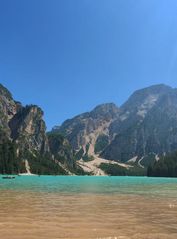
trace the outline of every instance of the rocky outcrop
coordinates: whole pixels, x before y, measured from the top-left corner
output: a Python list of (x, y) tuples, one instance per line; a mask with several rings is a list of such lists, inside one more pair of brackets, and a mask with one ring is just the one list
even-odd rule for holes
[[(74, 159), (71, 148), (66, 151), (66, 143), (64, 138), (62, 142), (58, 141), (55, 142), (55, 146), (57, 151), (56, 153), (53, 152), (52, 141), (50, 137), (50, 145), (46, 132), (46, 127), (45, 123), (43, 119), (43, 112), (38, 106), (34, 105), (28, 105), (24, 107), (21, 103), (14, 100), (11, 94), (4, 86), (0, 85), (0, 173), (16, 173), (25, 172), (25, 163), (28, 162), (30, 168), (32, 173), (59, 174), (59, 173), (66, 174), (68, 173), (67, 167), (74, 168)], [(61, 167), (66, 166), (66, 170)]]
[(68, 120), (67, 120), (59, 127), (54, 127), (52, 131), (53, 132), (58, 132), (66, 136), (66, 137), (69, 141), (74, 149), (78, 150), (82, 147), (85, 153), (88, 150), (88, 154), (93, 154), (95, 145), (98, 138), (101, 135), (109, 136), (109, 127), (112, 122), (117, 118), (119, 114), (119, 110), (115, 104), (111, 103), (107, 104), (103, 104), (98, 106), (90, 112), (85, 113), (77, 116), (72, 119)]
[(11, 133), (8, 124), (10, 120), (11, 120), (21, 107), (21, 104), (17, 102), (14, 101), (11, 94), (5, 87), (0, 84), (0, 141), (5, 137), (9, 138)]
[(143, 167), (150, 163), (152, 159), (154, 160), (161, 155), (177, 150), (177, 90), (165, 85), (155, 85), (135, 92), (119, 109), (113, 104), (106, 104), (96, 107), (93, 111), (82, 114), (64, 122), (61, 126), (53, 129), (53, 131), (59, 132), (65, 135), (75, 150), (83, 149), (82, 154), (85, 158), (85, 154), (94, 155), (99, 153), (101, 158), (123, 162), (128, 162), (135, 158), (134, 163)]
[(46, 134), (46, 126), (44, 121), (43, 120), (43, 112), (38, 106), (32, 105), (28, 105), (30, 106), (23, 107), (19, 110), (9, 122), (9, 126), (11, 130), (11, 138), (17, 142), (20, 146), (21, 149), (27, 149), (31, 151), (31, 152), (36, 151), (41, 153), (44, 154), (49, 151), (48, 140)]
[(54, 133), (50, 132), (47, 134), (48, 138), (49, 148), (52, 155), (54, 159), (58, 161), (62, 164), (65, 169), (69, 169), (69, 170), (73, 171), (74, 166), (75, 168), (73, 157), (74, 159), (74, 153), (72, 148), (67, 139), (60, 134), (58, 133)]
[(110, 132), (116, 135), (115, 137), (109, 145), (101, 154), (101, 156), (108, 159), (121, 161), (125, 162), (132, 158), (137, 157), (143, 163), (142, 157), (154, 154), (154, 158), (158, 155), (162, 155), (177, 150), (177, 90), (163, 85), (157, 85), (140, 90), (134, 93), (124, 105), (120, 109), (120, 118), (116, 121), (114, 121), (110, 127)]
[[(34, 105), (22, 106), (22, 104), (14, 100), (10, 92), (4, 86), (0, 85), (0, 172), (20, 172), (25, 170), (25, 162), (27, 162), (32, 173), (59, 174), (57, 173), (68, 174), (78, 173), (82, 174), (84, 169), (90, 167), (88, 172), (92, 174), (104, 174), (99, 167), (100, 162), (102, 162), (114, 165), (114, 161), (119, 166), (123, 165), (134, 164), (135, 167), (143, 169), (162, 155), (177, 151), (177, 90), (164, 85), (159, 85), (153, 86), (137, 91), (119, 108), (113, 103), (99, 105), (91, 111), (77, 116), (64, 122), (61, 126), (54, 127), (52, 131), (46, 134), (46, 127), (43, 118), (43, 112), (38, 106)], [(111, 166), (107, 168), (114, 171)], [(117, 167), (118, 172), (120, 167)]]
[(45, 123), (43, 120), (43, 112), (38, 106), (32, 105), (27, 106), (23, 107), (21, 103), (14, 100), (11, 94), (4, 86), (0, 85), (0, 128), (4, 133), (8, 139), (18, 144), (20, 149), (21, 150), (26, 149), (24, 150), (36, 151), (42, 153), (49, 152), (48, 140), (46, 134), (46, 128)]

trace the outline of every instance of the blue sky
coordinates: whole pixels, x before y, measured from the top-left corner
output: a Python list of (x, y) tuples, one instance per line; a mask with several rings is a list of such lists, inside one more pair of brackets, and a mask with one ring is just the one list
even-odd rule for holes
[(119, 106), (127, 99), (134, 90), (154, 84), (164, 83), (177, 88), (177, 0), (32, 0), (28, 1), (20, 0), (0, 0), (0, 82), (10, 90), (15, 98), (25, 104), (38, 104), (44, 111), (48, 129), (63, 122), (64, 120), (82, 112), (89, 111), (98, 104), (109, 102), (114, 102)]

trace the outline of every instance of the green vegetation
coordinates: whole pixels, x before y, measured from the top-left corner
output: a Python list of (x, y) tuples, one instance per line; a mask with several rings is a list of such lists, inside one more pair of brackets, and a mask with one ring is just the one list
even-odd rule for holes
[(77, 153), (76, 151), (75, 158), (76, 160), (80, 160), (82, 157), (84, 153), (84, 151), (82, 147)]
[(56, 163), (51, 159), (51, 155), (49, 154), (47, 154), (43, 155), (43, 156), (36, 152), (32, 154), (31, 152), (27, 151), (22, 154), (24, 155), (21, 155), (22, 158), (28, 160), (30, 167), (31, 173), (35, 174), (44, 175), (61, 175), (59, 174), (65, 175), (67, 174), (65, 170), (62, 168)]
[(147, 168), (148, 166), (152, 164), (156, 161), (155, 158), (155, 154), (151, 153), (152, 154), (148, 154), (146, 157), (145, 155), (141, 161), (141, 164)]
[(94, 150), (96, 154), (101, 152), (109, 143), (109, 139), (107, 135), (101, 134), (103, 135), (99, 135), (96, 141)]
[(68, 141), (61, 133), (57, 132), (54, 131), (47, 134), (48, 138), (49, 146), (51, 154), (52, 154), (56, 161), (57, 161), (63, 164), (68, 169), (71, 171), (73, 171), (73, 169), (75, 162), (74, 152), (69, 142)]
[(86, 162), (94, 160), (94, 157), (91, 155), (89, 155), (89, 150), (90, 146), (89, 142), (86, 146), (86, 152), (82, 157), (82, 159)]
[(160, 160), (155, 162), (155, 163), (149, 166), (147, 170), (147, 176), (160, 177), (177, 177), (177, 152), (172, 154), (171, 154), (160, 158)]
[(19, 172), (24, 170), (24, 166), (22, 162), (17, 156), (16, 153), (16, 145), (10, 141), (7, 141), (0, 144), (0, 174), (18, 174)]
[(94, 157), (88, 154), (89, 149), (90, 145), (91, 144), (87, 144), (86, 147), (86, 152), (84, 155), (84, 151), (82, 147), (75, 155), (75, 159), (78, 160), (82, 159), (86, 162), (94, 160)]
[(57, 132), (49, 132), (51, 133), (47, 133), (47, 135), (49, 143), (50, 149), (53, 155), (54, 154), (58, 154), (59, 150), (62, 149), (64, 150), (66, 154), (71, 154), (73, 150), (67, 139), (61, 134)]
[(86, 153), (87, 155), (90, 147), (90, 144), (88, 143), (86, 146)]
[(86, 154), (81, 158), (86, 162), (95, 160), (93, 159), (95, 158), (91, 155)]
[(136, 167), (132, 167), (128, 169), (120, 166), (116, 164), (111, 164), (101, 163), (100, 165), (100, 169), (101, 169), (107, 174), (113, 176), (145, 176), (146, 174), (146, 170), (142, 168), (135, 166)]
[(28, 151), (20, 152), (18, 158), (17, 155), (17, 148), (16, 144), (10, 141), (5, 141), (0, 144), (0, 174), (17, 174), (26, 172), (25, 165), (25, 160), (28, 160), (30, 166), (31, 172), (35, 174), (54, 175), (63, 175), (67, 174), (65, 170), (62, 168), (55, 162), (51, 159), (51, 155), (47, 154), (43, 156), (36, 152), (32, 153)]
[(57, 164), (52, 161), (50, 157), (45, 156), (45, 157), (40, 156), (36, 158), (32, 157), (30, 158), (29, 163), (31, 166), (31, 172), (35, 174), (44, 175), (67, 175), (67, 172), (61, 167)]
[(79, 166), (75, 164), (73, 169), (74, 170), (70, 171), (76, 175), (80, 175), (83, 176), (88, 175), (86, 176), (92, 175), (92, 173), (86, 172)]

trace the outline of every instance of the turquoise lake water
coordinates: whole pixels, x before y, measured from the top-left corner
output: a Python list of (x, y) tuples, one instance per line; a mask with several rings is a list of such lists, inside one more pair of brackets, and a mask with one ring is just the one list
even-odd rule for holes
[(164, 197), (166, 196), (171, 197), (177, 197), (177, 178), (159, 178), (137, 177), (111, 177), (85, 176), (29, 176), (18, 176), (14, 179), (8, 180), (2, 179), (2, 175), (0, 178), (0, 190), (7, 190), (7, 189), (19, 191), (29, 191), (52, 192), (65, 194), (72, 193), (82, 193), (105, 194), (127, 194), (148, 195)]

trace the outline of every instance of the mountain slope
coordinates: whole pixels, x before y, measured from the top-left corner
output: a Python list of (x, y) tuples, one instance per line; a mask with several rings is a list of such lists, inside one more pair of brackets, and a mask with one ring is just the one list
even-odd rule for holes
[(111, 103), (107, 104), (103, 104), (98, 106), (90, 112), (85, 113), (77, 116), (72, 119), (66, 121), (59, 127), (57, 127), (53, 128), (52, 132), (59, 132), (65, 136), (66, 136), (69, 141), (75, 150), (80, 150), (78, 149), (83, 148), (84, 152), (88, 151), (88, 154), (94, 154), (95, 146), (98, 137), (103, 136), (107, 137), (108, 142), (109, 144), (109, 126), (113, 120), (117, 119), (117, 118), (119, 114), (119, 110), (115, 104)]
[[(49, 141), (48, 137), (46, 133), (46, 127), (45, 123), (43, 119), (43, 112), (38, 106), (34, 105), (29, 105), (24, 107), (20, 102), (16, 102), (13, 98), (11, 94), (4, 86), (0, 85), (0, 173), (29, 173), (52, 174), (68, 174), (67, 166), (73, 171), (75, 166), (75, 161), (73, 155), (65, 155), (65, 162), (62, 161), (63, 159), (61, 155), (66, 146), (63, 142), (58, 141), (58, 146), (57, 144), (58, 151), (57, 160), (50, 149)], [(52, 139), (50, 139), (50, 144), (52, 143)], [(68, 152), (70, 150), (67, 148)], [(64, 163), (65, 167), (64, 168), (63, 164)]]
[(107, 148), (101, 153), (102, 157), (113, 160), (117, 160), (125, 162), (134, 157), (141, 159), (143, 157), (154, 154), (154, 156), (159, 155), (177, 150), (177, 90), (163, 85), (156, 85), (158, 86), (149, 87), (139, 91), (135, 92), (129, 99), (120, 109), (120, 120), (116, 121), (110, 126), (112, 130), (110, 131), (117, 135)]
[(18, 173), (53, 174), (85, 174), (103, 175), (112, 173), (115, 175), (133, 175), (145, 175), (145, 169), (164, 155), (177, 151), (177, 90), (165, 85), (157, 85), (145, 88), (137, 91), (119, 108), (113, 103), (103, 104), (96, 107), (91, 111), (79, 115), (71, 119), (65, 121), (61, 126), (55, 126), (51, 132), (46, 133), (46, 126), (43, 117), (43, 112), (37, 105), (31, 105), (23, 106), (21, 103), (14, 100), (11, 94), (4, 86), (0, 85), (0, 173)]
[(59, 132), (65, 135), (73, 147), (78, 153), (78, 160), (83, 159), (87, 161), (92, 159), (87, 156), (92, 156), (101, 158), (126, 163), (133, 163), (141, 168), (145, 167), (160, 156), (167, 153), (177, 150), (177, 90), (163, 84), (161, 85), (156, 85), (139, 90), (132, 94), (128, 100), (118, 109), (114, 104), (106, 104), (96, 107), (93, 111), (82, 114), (64, 122), (60, 127), (54, 127), (53, 132)]

